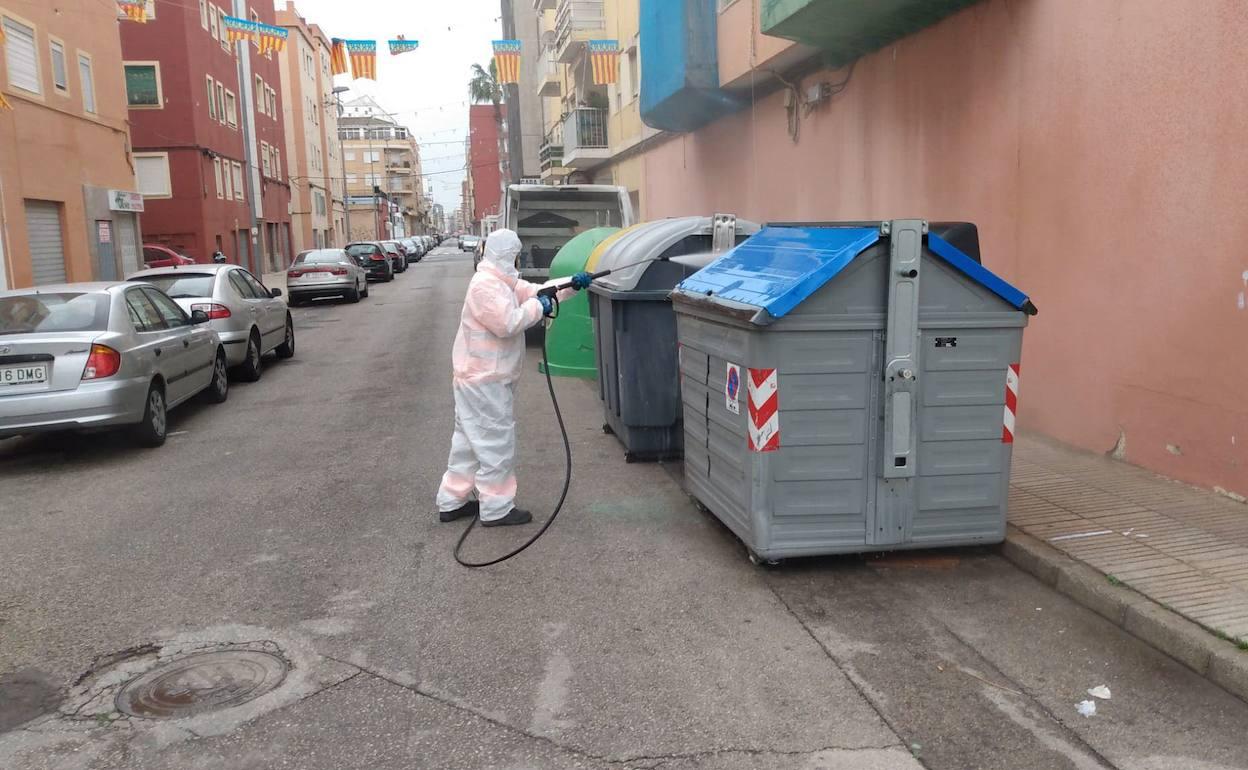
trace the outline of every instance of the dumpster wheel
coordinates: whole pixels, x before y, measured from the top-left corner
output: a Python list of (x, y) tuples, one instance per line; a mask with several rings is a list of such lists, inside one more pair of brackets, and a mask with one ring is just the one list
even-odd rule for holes
[(746, 549), (749, 560), (753, 565), (764, 568), (774, 568), (781, 565), (781, 560), (764, 558), (748, 547)]

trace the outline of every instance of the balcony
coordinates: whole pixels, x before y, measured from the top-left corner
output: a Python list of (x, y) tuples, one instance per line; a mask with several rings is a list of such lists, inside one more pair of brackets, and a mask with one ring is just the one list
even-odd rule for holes
[(604, 38), (606, 23), (605, 17), (604, 0), (559, 0), (556, 17), (555, 40), (555, 49), (558, 61), (566, 64), (574, 62), (584, 49), (587, 40)]
[(892, 0), (888, 2), (873, 0), (763, 0), (760, 12), (761, 30), (764, 34), (788, 39), (822, 48), (830, 66), (841, 66), (907, 35), (929, 26), (973, 3), (978, 0)]
[(561, 66), (557, 60), (553, 51), (548, 51), (542, 65), (542, 81), (539, 88), (539, 96), (557, 98), (562, 95), (563, 75)]
[(565, 117), (563, 124), (564, 150), (563, 164), (570, 169), (587, 170), (597, 167), (610, 158), (610, 154), (607, 132), (608, 110), (599, 108), (577, 108)]

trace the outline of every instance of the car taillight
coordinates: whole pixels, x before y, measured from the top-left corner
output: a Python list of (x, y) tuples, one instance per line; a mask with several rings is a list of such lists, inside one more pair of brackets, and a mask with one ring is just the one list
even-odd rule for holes
[(329, 271), (334, 275), (347, 275), (348, 271), (346, 267), (338, 266), (333, 268)]
[(119, 371), (121, 363), (121, 356), (119, 352), (105, 345), (93, 344), (85, 367), (82, 376), (81, 380), (91, 380), (109, 377), (115, 374)]
[(297, 278), (303, 274), (303, 270), (293, 268), (288, 270), (287, 275), (290, 278)]
[(199, 303), (191, 305), (191, 312), (198, 310), (205, 312), (210, 320), (222, 319), (231, 317), (231, 312), (227, 306), (219, 303)]

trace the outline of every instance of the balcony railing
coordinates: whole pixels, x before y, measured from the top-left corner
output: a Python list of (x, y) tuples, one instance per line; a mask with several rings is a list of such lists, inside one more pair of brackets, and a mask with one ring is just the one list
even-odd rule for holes
[(553, 50), (547, 50), (542, 65), (542, 80), (539, 90), (539, 94), (544, 97), (559, 97), (562, 93), (563, 80), (561, 67)]
[(606, 22), (604, 0), (559, 0), (556, 16), (556, 38), (555, 49), (561, 62), (568, 63), (574, 60), (584, 42), (590, 39), (602, 37), (605, 33)]
[(599, 108), (577, 108), (565, 117), (563, 126), (564, 144), (570, 154), (579, 149), (606, 149), (608, 145), (607, 130), (608, 110)]

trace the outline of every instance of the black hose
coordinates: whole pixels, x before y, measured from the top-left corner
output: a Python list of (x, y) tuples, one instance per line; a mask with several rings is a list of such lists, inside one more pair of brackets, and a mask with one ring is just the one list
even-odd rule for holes
[(555, 392), (551, 375), (545, 338), (542, 347), (543, 368), (549, 392), (565, 450), (565, 480), (557, 503), (549, 518), (532, 537), (516, 549), (497, 558), (482, 562), (467, 562), (460, 556), (460, 552), (469, 534), (477, 524), (478, 516), (474, 516), (460, 537), (454, 549), (454, 558), (460, 565), (470, 568), (479, 568), (491, 566), (508, 560), (524, 551), (541, 538), (556, 519), (565, 501), (570, 485), (572, 470), (572, 458), (570, 448), (570, 443)]

